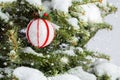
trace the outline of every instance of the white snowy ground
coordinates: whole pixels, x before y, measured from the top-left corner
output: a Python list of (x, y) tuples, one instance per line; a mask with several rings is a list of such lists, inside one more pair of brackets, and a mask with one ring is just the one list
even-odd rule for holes
[(104, 30), (99, 31), (93, 39), (91, 40), (90, 41), (87, 45), (87, 48), (91, 50), (105, 53), (111, 56), (112, 62), (113, 63), (119, 66), (120, 66), (120, 0), (107, 0), (110, 2), (117, 7), (118, 7), (118, 10), (116, 14), (108, 15), (110, 16), (106, 17), (106, 22), (111, 23), (109, 24), (113, 25), (113, 29), (112, 31)]

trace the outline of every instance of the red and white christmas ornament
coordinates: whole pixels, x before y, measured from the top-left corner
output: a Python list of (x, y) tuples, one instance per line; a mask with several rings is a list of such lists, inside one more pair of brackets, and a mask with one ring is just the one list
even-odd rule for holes
[(39, 47), (37, 48), (42, 48), (48, 45), (53, 41), (55, 33), (54, 27), (51, 25), (53, 24), (48, 21), (44, 19), (36, 19), (34, 20), (33, 20), (28, 24), (27, 29), (26, 36), (29, 42), (34, 46)]

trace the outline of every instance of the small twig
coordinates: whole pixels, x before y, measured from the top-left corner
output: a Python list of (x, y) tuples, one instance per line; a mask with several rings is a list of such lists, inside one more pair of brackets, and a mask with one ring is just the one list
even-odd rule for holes
[(13, 42), (14, 49), (16, 52), (17, 46), (17, 41), (15, 37), (15, 32), (10, 31), (10, 36), (9, 37), (12, 42)]

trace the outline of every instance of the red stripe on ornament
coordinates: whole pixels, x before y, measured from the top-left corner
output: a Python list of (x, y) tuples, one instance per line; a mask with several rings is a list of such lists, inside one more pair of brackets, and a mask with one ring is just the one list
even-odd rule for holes
[(47, 40), (48, 42), (50, 32), (49, 29), (48, 22), (47, 24), (46, 20), (43, 19), (44, 24), (45, 23), (47, 30), (47, 35), (46, 39), (44, 43), (41, 47), (42, 47), (46, 46)]
[(34, 20), (33, 20), (28, 24), (27, 29), (26, 36), (28, 40), (28, 42), (32, 44), (33, 45), (30, 39), (29, 32), (31, 26)]
[(40, 36), (39, 33), (40, 35), (39, 28), (39, 23), (40, 19), (38, 19), (37, 22), (37, 38), (38, 48), (40, 47), (40, 43), (39, 40)]

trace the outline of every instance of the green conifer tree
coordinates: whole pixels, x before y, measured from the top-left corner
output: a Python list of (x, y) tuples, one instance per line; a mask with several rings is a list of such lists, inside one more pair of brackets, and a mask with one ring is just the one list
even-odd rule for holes
[[(46, 76), (55, 75), (61, 73), (63, 73), (68, 70), (72, 68), (78, 66), (82, 66), (87, 71), (90, 67), (91, 62), (92, 64), (92, 59), (88, 59), (85, 57), (90, 56), (94, 59), (95, 58), (104, 58), (110, 60), (109, 56), (103, 54), (90, 51), (85, 48), (85, 46), (90, 39), (95, 35), (98, 30), (103, 29), (112, 29), (111, 25), (110, 25), (103, 21), (102, 23), (97, 23), (85, 22), (80, 19), (78, 14), (85, 15), (85, 13), (84, 9), (80, 6), (84, 4), (88, 4), (90, 3), (94, 4), (100, 9), (102, 17), (103, 18), (109, 14), (116, 12), (117, 9), (113, 6), (111, 6), (108, 2), (105, 7), (100, 5), (101, 4), (99, 0), (81, 0), (83, 1), (76, 0), (72, 0), (72, 4), (69, 8), (68, 13), (51, 8), (50, 10), (46, 10), (44, 5), (36, 6), (31, 4), (26, 0), (15, 0), (17, 1), (10, 2), (6, 2), (0, 3), (1, 12), (9, 16), (9, 19), (3, 18), (0, 15), (0, 68), (10, 67), (10, 68), (14, 69), (17, 67), (22, 66), (26, 66), (34, 68), (39, 70), (45, 73)], [(40, 18), (45, 19), (59, 26), (59, 29), (56, 29), (56, 35), (52, 43), (49, 45), (43, 48), (38, 48), (34, 46), (31, 45), (26, 38), (26, 37), (25, 33), (21, 32), (21, 30), (25, 29), (30, 21), (36, 18)], [(68, 21), (69, 18), (76, 18), (78, 22), (79, 28), (76, 30), (73, 25), (71, 25)], [(3, 80), (12, 80), (13, 76), (12, 75), (8, 77), (4, 70), (1, 73), (6, 76)], [(31, 52), (28, 53), (23, 50), (27, 47), (28, 47), (36, 52), (38, 54), (35, 54)], [(75, 55), (69, 55), (70, 50), (72, 50), (74, 54)], [(45, 16), (44, 13), (48, 13), (48, 16)], [(44, 2), (44, 0), (41, 1)], [(40, 55), (42, 56), (37, 56)]]

